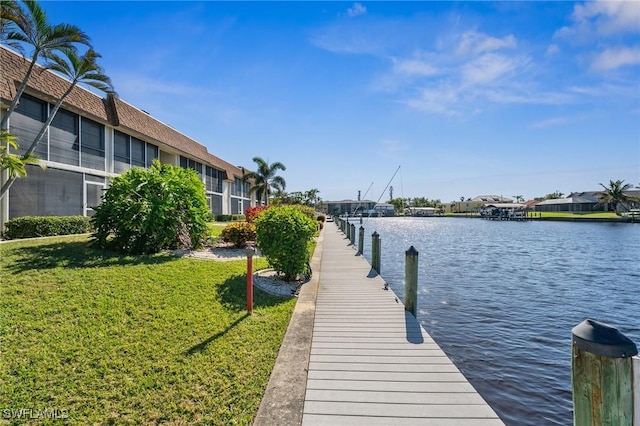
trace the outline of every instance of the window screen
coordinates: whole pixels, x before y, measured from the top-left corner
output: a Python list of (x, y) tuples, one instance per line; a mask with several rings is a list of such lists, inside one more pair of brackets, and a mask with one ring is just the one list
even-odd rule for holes
[(157, 146), (147, 143), (146, 146), (146, 166), (149, 167), (152, 165), (153, 160), (159, 158), (159, 150)]
[(78, 115), (72, 113), (65, 110), (59, 109), (50, 126), (50, 137), (49, 142), (50, 146), (49, 155), (49, 160), (56, 162), (73, 165), (79, 165), (79, 144), (78, 131), (79, 119)]
[(51, 168), (44, 170), (36, 166), (27, 166), (27, 176), (16, 180), (9, 192), (9, 219), (27, 215), (39, 216), (52, 215), (83, 215), (83, 174)]
[(145, 142), (136, 138), (131, 137), (131, 165), (145, 168)]
[[(15, 135), (18, 139), (19, 148), (16, 153), (23, 154), (31, 144), (41, 129), (43, 124), (46, 120), (47, 104), (32, 97), (23, 94), (17, 107), (12, 114), (10, 118), (10, 132)], [(36, 155), (41, 159), (48, 160), (48, 147), (47, 140), (48, 136), (46, 132), (35, 150)]]
[(105, 170), (105, 143), (104, 126), (91, 120), (83, 118), (81, 125), (81, 150), (82, 154), (81, 159), (81, 166), (98, 170)]
[(115, 130), (114, 135), (114, 173), (122, 173), (126, 171), (130, 168), (131, 161), (130, 150), (129, 136), (125, 134)]

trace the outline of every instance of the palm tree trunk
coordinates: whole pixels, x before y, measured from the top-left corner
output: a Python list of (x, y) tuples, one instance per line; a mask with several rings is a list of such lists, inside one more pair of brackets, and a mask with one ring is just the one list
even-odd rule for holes
[(3, 117), (0, 123), (0, 128), (5, 129), (9, 117), (16, 107), (26, 87), (35, 66), (38, 57), (41, 51), (37, 50), (33, 54), (31, 62), (23, 80), (18, 88), (17, 92), (9, 107), (7, 111)]
[[(71, 92), (76, 85), (78, 81), (74, 80), (65, 92), (62, 97), (59, 98), (49, 116), (47, 120), (40, 129), (40, 131), (22, 157), (23, 160), (33, 153), (43, 136), (55, 117), (63, 101)], [(4, 197), (17, 178), (17, 176), (13, 176), (7, 180), (0, 190), (0, 200)]]

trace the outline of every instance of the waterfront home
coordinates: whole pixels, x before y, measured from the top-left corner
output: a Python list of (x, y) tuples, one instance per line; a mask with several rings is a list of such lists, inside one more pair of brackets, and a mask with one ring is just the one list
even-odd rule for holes
[[(254, 197), (249, 197), (249, 184), (242, 181), (244, 168), (235, 166), (208, 152), (205, 146), (153, 117), (148, 113), (114, 96), (102, 97), (82, 87), (76, 86), (64, 102), (35, 151), (46, 167), (27, 166), (27, 177), (17, 179), (6, 196), (0, 202), (0, 230), (8, 219), (29, 215), (37, 216), (54, 215), (92, 215), (111, 179), (132, 167), (149, 167), (155, 158), (164, 163), (195, 169), (205, 185), (210, 210), (213, 215), (228, 214), (240, 214), (256, 203)], [(46, 121), (52, 106), (70, 85), (68, 80), (38, 65), (32, 75), (16, 109), (9, 118), (8, 131), (18, 137), (19, 150), (16, 154), (24, 153)], [(11, 102), (30, 64), (30, 60), (1, 45), (0, 50), (0, 100), (5, 110)], [(7, 181), (4, 172), (0, 178), (0, 185)]]

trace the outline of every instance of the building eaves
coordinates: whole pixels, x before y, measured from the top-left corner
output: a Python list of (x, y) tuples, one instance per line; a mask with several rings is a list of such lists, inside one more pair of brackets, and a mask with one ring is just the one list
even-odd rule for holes
[[(0, 49), (0, 60), (2, 64), (0, 95), (3, 100), (10, 102), (13, 98), (28, 69), (30, 61), (23, 56), (10, 50), (3, 45)], [(71, 83), (68, 79), (46, 69), (42, 66), (37, 64), (30, 78), (25, 92), (52, 103), (56, 102), (68, 89)], [(65, 109), (75, 112), (82, 112), (83, 115), (104, 123), (108, 122), (108, 118), (102, 98), (89, 90), (77, 85), (65, 99), (62, 105)]]

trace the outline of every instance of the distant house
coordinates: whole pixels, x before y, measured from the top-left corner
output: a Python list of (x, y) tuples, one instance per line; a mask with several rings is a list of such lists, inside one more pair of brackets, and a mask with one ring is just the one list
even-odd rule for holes
[(347, 200), (335, 201), (324, 201), (324, 204), (327, 214), (332, 215), (346, 215), (344, 214), (353, 215), (361, 214), (367, 210), (372, 210), (376, 203), (376, 202), (369, 200), (357, 200), (345, 199)]
[(324, 201), (325, 210), (328, 215), (345, 215), (380, 216), (393, 216), (395, 211), (393, 205), (386, 203), (376, 203), (375, 201), (367, 200), (349, 200), (333, 201)]
[(479, 195), (470, 200), (473, 202), (490, 203), (512, 203), (513, 201), (514, 200), (506, 197), (495, 195)]
[(597, 197), (591, 193), (582, 192), (584, 193), (573, 193), (565, 198), (551, 199), (542, 201), (535, 206), (535, 211), (546, 212), (586, 212), (605, 211), (606, 206), (599, 201), (599, 197)]
[(451, 212), (463, 213), (476, 212), (480, 209), (487, 204), (496, 203), (512, 203), (514, 199), (512, 199), (497, 195), (480, 195), (473, 198), (458, 202), (453, 202), (449, 205)]

